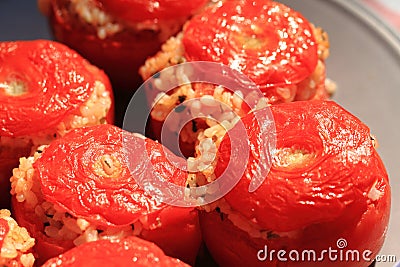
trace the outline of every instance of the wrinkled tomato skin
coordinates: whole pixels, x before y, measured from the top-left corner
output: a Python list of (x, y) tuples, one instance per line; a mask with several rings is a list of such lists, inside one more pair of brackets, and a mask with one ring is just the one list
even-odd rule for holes
[(183, 33), (183, 43), (185, 50), (185, 57), (190, 61), (209, 61), (222, 63), (242, 72), (257, 84), (263, 92), (268, 92), (268, 88), (297, 84), (309, 76), (315, 69), (318, 59), (317, 47), (310, 23), (299, 13), (282, 4), (273, 1), (261, 0), (259, 1), (226, 1), (220, 5), (216, 5), (195, 16), (185, 25)]
[(24, 203), (20, 203), (14, 198), (12, 198), (12, 213), (15, 219), (21, 227), (25, 227), (31, 235), (35, 240), (35, 245), (33, 249), (35, 257), (35, 263), (39, 266), (49, 259), (63, 253), (69, 249), (74, 247), (72, 241), (59, 241), (52, 239), (48, 238), (43, 232), (44, 228), (42, 223), (37, 216), (24, 207)]
[[(75, 51), (60, 43), (47, 40), (35, 40), (31, 41), (0, 42), (0, 82), (7, 84), (15, 83), (22, 88), (21, 94), (9, 93), (5, 90), (0, 90), (0, 106), (4, 112), (0, 113), (0, 132), (2, 136), (15, 137), (31, 137), (46, 131), (56, 131), (59, 124), (69, 115), (75, 112), (88, 101), (94, 90), (96, 81), (101, 80), (112, 97), (112, 91), (108, 79), (102, 71), (92, 65)], [(12, 88), (17, 86), (9, 86)]]
[(189, 266), (176, 259), (166, 256), (161, 249), (154, 244), (135, 237), (130, 237), (114, 242), (107, 240), (101, 240), (84, 244), (77, 248), (75, 248), (58, 257), (53, 258), (46, 262), (42, 267), (59, 266), (67, 267), (80, 266), (92, 267), (103, 266), (127, 266), (144, 266), (187, 267)]
[(147, 20), (160, 19), (167, 19), (183, 17), (188, 17), (206, 4), (207, 0), (194, 0), (186, 2), (181, 0), (165, 0), (159, 1), (137, 0), (98, 0), (109, 13), (120, 19), (128, 22), (135, 23)]
[[(154, 176), (183, 187), (187, 178), (187, 173), (181, 170), (185, 165), (184, 159), (174, 156), (160, 144), (144, 137), (123, 130), (115, 126), (105, 124), (90, 127), (75, 129), (46, 147), (39, 158), (33, 164), (35, 178), (40, 188), (39, 204), (45, 200), (61, 208), (73, 217), (84, 219), (101, 230), (109, 228), (121, 229), (140, 221), (144, 229), (138, 235), (144, 239), (149, 239), (162, 247), (168, 255), (178, 258), (190, 263), (194, 263), (201, 241), (200, 231), (197, 210), (193, 208), (181, 208), (173, 207), (159, 201), (140, 188), (138, 180)], [(25, 207), (19, 203), (14, 203), (15, 208), (26, 212), (19, 212), (29, 223), (30, 217), (35, 218), (33, 225), (38, 225), (34, 232), (38, 232), (38, 254), (44, 260), (48, 259), (48, 251), (44, 248), (54, 244), (65, 250), (73, 246), (72, 242), (58, 243), (57, 239), (44, 237), (44, 224), (34, 214), (34, 207)], [(113, 171), (107, 174), (102, 163), (103, 156), (107, 156), (107, 166), (114, 166)]]
[[(0, 208), (10, 208), (10, 185), (9, 181), (14, 167), (18, 166), (19, 158), (30, 155), (33, 144), (32, 139), (46, 131), (57, 135), (57, 127), (67, 116), (76, 111), (88, 100), (93, 90), (96, 81), (102, 82), (111, 99), (111, 106), (104, 120), (108, 123), (114, 123), (114, 106), (113, 93), (109, 79), (104, 72), (90, 64), (74, 51), (61, 44), (46, 40), (0, 42), (0, 83), (10, 83), (14, 82), (21, 83), (26, 92), (20, 95), (11, 95), (0, 89), (0, 108), (2, 112), (0, 116), (0, 135), (11, 139), (4, 139), (0, 149)], [(73, 79), (80, 75), (83, 79)]]
[(173, 207), (169, 206), (162, 210), (159, 216), (162, 226), (158, 228), (150, 230), (143, 229), (139, 237), (155, 243), (164, 251), (166, 255), (180, 259), (190, 265), (193, 266), (202, 241), (199, 222), (198, 213), (196, 209), (192, 208), (187, 208)]
[[(320, 252), (330, 247), (337, 249), (336, 242), (343, 237), (347, 242), (346, 250), (371, 251), (369, 258), (373, 259), (379, 251), (384, 241), (390, 213), (391, 192), (387, 173), (383, 164), (372, 143), (368, 127), (348, 112), (332, 101), (295, 102), (270, 107), (274, 118), (276, 129), (276, 153), (272, 161), (271, 170), (261, 186), (253, 193), (248, 192), (251, 176), (247, 174), (254, 170), (259, 152), (256, 148), (248, 159), (247, 169), (236, 187), (224, 197), (233, 210), (262, 229), (270, 230), (279, 236), (268, 239), (254, 239), (227, 220), (221, 221), (215, 213), (201, 215), (201, 225), (204, 239), (217, 262), (224, 264), (230, 251), (246, 251), (245, 246), (252, 248), (246, 255), (242, 254), (238, 261), (244, 264), (251, 263), (255, 266), (265, 266), (265, 262), (257, 265), (256, 252), (267, 244), (269, 249), (300, 250), (313, 249)], [(314, 156), (296, 166), (288, 165), (280, 166), (279, 151), (293, 147)], [(248, 131), (250, 142), (253, 146), (261, 138), (255, 117), (251, 114), (242, 120)], [(224, 139), (220, 146), (216, 174), (221, 173), (225, 168), (229, 153), (229, 139)], [(279, 266), (338, 266), (327, 258), (324, 262), (309, 263), (290, 262), (278, 264)], [(371, 262), (349, 262), (344, 266), (369, 266)], [(224, 237), (234, 247), (217, 247)], [(276, 266), (275, 262), (266, 266)]]

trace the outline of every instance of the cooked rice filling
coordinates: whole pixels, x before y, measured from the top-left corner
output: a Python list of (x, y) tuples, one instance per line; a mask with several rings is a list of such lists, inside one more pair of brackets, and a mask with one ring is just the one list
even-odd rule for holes
[(0, 219), (6, 220), (9, 227), (9, 231), (6, 235), (3, 241), (3, 245), (0, 252), (0, 265), (11, 266), (20, 266), (19, 264), (25, 267), (29, 267), (33, 266), (35, 259), (32, 253), (29, 252), (35, 244), (35, 240), (31, 238), (27, 230), (23, 227), (19, 227), (17, 223), (11, 216), (10, 211), (4, 209), (0, 211)]

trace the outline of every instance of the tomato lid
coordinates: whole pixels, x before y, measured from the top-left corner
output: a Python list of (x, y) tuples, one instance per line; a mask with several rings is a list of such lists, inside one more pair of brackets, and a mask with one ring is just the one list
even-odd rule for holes
[(83, 244), (68, 251), (63, 254), (49, 260), (42, 267), (51, 266), (85, 266), (89, 267), (106, 266), (189, 266), (177, 259), (166, 256), (162, 250), (153, 243), (132, 236), (119, 241), (103, 240), (99, 240)]
[(9, 226), (7, 220), (0, 218), (0, 249), (2, 248), (4, 241), (4, 240), (7, 235), (9, 231)]
[(175, 0), (150, 0), (152, 1), (144, 0), (97, 0), (107, 12), (119, 19), (134, 23), (141, 22), (147, 20), (154, 20), (158, 19), (165, 20), (171, 20), (188, 17), (193, 14), (207, 3), (207, 0), (193, 0), (189, 1)]
[[(277, 143), (275, 152), (272, 156), (272, 165), (269, 173), (259, 188), (252, 193), (248, 192), (253, 173), (263, 164), (260, 156), (265, 148), (259, 146), (260, 140), (267, 137), (265, 133), (260, 134), (260, 126), (256, 114), (262, 110), (244, 117), (242, 121), (247, 129), (252, 150), (247, 161), (247, 167), (238, 184), (225, 198), (231, 207), (263, 229), (284, 232), (298, 230), (314, 223), (326, 222), (347, 214), (352, 214), (346, 217), (359, 219), (366, 210), (368, 203), (375, 201), (368, 196), (372, 187), (376, 185), (375, 198), (383, 195), (388, 184), (387, 174), (372, 143), (369, 128), (354, 116), (332, 101), (311, 101), (282, 104), (270, 107), (275, 121)], [(216, 170), (218, 177), (225, 169), (230, 156), (230, 140), (224, 137), (219, 149)]]
[[(111, 125), (100, 125), (76, 129), (70, 132), (63, 137), (51, 143), (44, 151), (41, 156), (34, 164), (35, 171), (40, 179), (44, 199), (61, 207), (74, 216), (82, 218), (101, 226), (130, 225), (142, 216), (156, 213), (166, 206), (159, 199), (148, 194), (137, 184), (138, 179), (150, 179), (156, 176), (161, 179), (184, 187), (186, 180), (186, 174), (166, 159), (163, 145), (152, 140), (130, 133)], [(127, 155), (125, 145), (129, 142), (130, 147), (136, 149)], [(175, 158), (176, 162), (180, 160), (183, 166), (184, 160)]]
[(273, 1), (263, 0), (243, 1), (230, 1), (220, 2), (194, 17), (185, 25), (183, 39), (186, 58), (190, 61), (210, 61), (222, 63), (245, 74), (257, 84), (262, 91), (272, 87), (297, 83), (303, 80), (313, 72), (316, 66), (318, 58), (317, 51), (317, 46), (310, 23), (299, 13), (284, 5)]
[(45, 40), (32, 41), (0, 42), (0, 110), (0, 136), (22, 136), (53, 128), (69, 114), (86, 102), (93, 90), (95, 78), (91, 70), (92, 66), (76, 52), (61, 44)]

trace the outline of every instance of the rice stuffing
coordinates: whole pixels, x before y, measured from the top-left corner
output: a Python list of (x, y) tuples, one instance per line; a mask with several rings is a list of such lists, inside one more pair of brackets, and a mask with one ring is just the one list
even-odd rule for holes
[(23, 227), (18, 226), (17, 222), (12, 218), (9, 210), (4, 209), (0, 211), (0, 220), (4, 220), (7, 222), (9, 230), (6, 234), (1, 248), (0, 257), (0, 266), (14, 266), (33, 267), (35, 259), (31, 251), (35, 243), (35, 239), (31, 238), (27, 230)]

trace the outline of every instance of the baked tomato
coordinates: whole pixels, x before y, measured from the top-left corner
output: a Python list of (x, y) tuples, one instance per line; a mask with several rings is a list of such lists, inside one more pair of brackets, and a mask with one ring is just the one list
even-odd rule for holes
[(170, 37), (178, 33), (187, 19), (207, 1), (198, 0), (185, 3), (177, 0), (151, 1), (131, 1), (127, 0), (109, 1), (100, 1), (96, 0), (88, 1), (55, 0), (39, 1), (39, 6), (48, 19), (55, 39), (66, 44), (77, 51), (94, 64), (105, 70), (109, 76), (117, 95), (125, 93), (129, 96), (121, 95), (118, 99), (121, 105), (127, 106), (126, 99), (130, 97), (143, 81), (138, 74), (139, 67), (144, 64), (146, 58), (155, 54), (160, 50), (162, 44)]
[(209, 1), (205, 0), (195, 0), (187, 2), (179, 0), (160, 0), (156, 1), (140, 0), (97, 0), (104, 8), (108, 12), (119, 19), (134, 23), (142, 22), (148, 20), (169, 20), (182, 17), (187, 18), (205, 5)]
[[(193, 264), (201, 242), (201, 237), (197, 209), (174, 207), (161, 202), (158, 198), (145, 192), (138, 183), (138, 179), (152, 182), (152, 177), (184, 187), (188, 174), (176, 166), (185, 166), (185, 161), (173, 155), (160, 144), (145, 137), (130, 133), (111, 125), (98, 125), (74, 130), (49, 145), (32, 165), (32, 192), (38, 200), (33, 204), (28, 198), (23, 202), (14, 201), (13, 205), (17, 218), (36, 234), (38, 244), (35, 248), (41, 263), (54, 255), (54, 251), (63, 252), (76, 245), (96, 239), (130, 236), (134, 235), (150, 240), (158, 245), (169, 255)], [(35, 214), (38, 209), (44, 214)], [(12, 183), (19, 178), (13, 176)], [(18, 194), (17, 189), (13, 187), (14, 191)]]
[(0, 111), (0, 162), (0, 207), (10, 208), (9, 197), (9, 179), (12, 175), (12, 169), (18, 165), (19, 158), (30, 154), (32, 147), (48, 143), (52, 140), (62, 135), (71, 128), (114, 121), (113, 95), (109, 79), (102, 71), (91, 64), (77, 53), (64, 45), (46, 40), (30, 41), (0, 42)]
[(0, 42), (0, 109), (4, 112), (0, 112), (0, 135), (12, 137), (26, 136), (53, 128), (69, 115), (80, 108), (90, 97), (94, 90), (96, 81), (102, 82), (108, 92), (112, 95), (108, 80), (104, 73), (93, 66), (76, 52), (61, 44), (45, 40), (32, 41)]
[(80, 266), (94, 267), (101, 266), (168, 266), (183, 266), (189, 266), (177, 259), (171, 258), (165, 255), (162, 250), (153, 243), (134, 237), (129, 237), (118, 241), (101, 240), (84, 244), (76, 248), (72, 249), (57, 257), (50, 259), (42, 267), (61, 266), (65, 267)]
[[(369, 128), (354, 116), (332, 101), (311, 101), (283, 104), (270, 107), (275, 120), (276, 134), (276, 149), (273, 155), (270, 172), (256, 191), (249, 193), (249, 187), (253, 174), (264, 164), (262, 155), (267, 152), (266, 148), (259, 145), (270, 134), (259, 129), (265, 123), (257, 120), (265, 110), (259, 110), (241, 119), (247, 131), (252, 152), (247, 159), (246, 169), (236, 187), (223, 198), (215, 212), (201, 215), (201, 223), (204, 239), (216, 261), (223, 266), (276, 266), (278, 262), (288, 266), (338, 266), (338, 262), (346, 262), (346, 266), (368, 266), (380, 250), (384, 240), (390, 212), (390, 188), (386, 171), (382, 162), (374, 147)], [(230, 158), (230, 139), (225, 137), (219, 148), (218, 160), (215, 171), (218, 177), (225, 170)], [(347, 255), (352, 251), (358, 251), (360, 258), (339, 258), (335, 260), (323, 254), (330, 248)], [(299, 258), (290, 251), (302, 252), (311, 250), (316, 253), (307, 258)], [(283, 251), (279, 258), (272, 251)]]
[(210, 61), (222, 63), (242, 72), (255, 82), (265, 92), (268, 88), (296, 84), (308, 77), (315, 69), (318, 59), (317, 46), (311, 25), (301, 14), (280, 3), (267, 0), (261, 0), (253, 1), (243, 0), (241, 1), (228, 1), (218, 4), (195, 16), (186, 24), (183, 33), (183, 42), (186, 58), (191, 61)]

